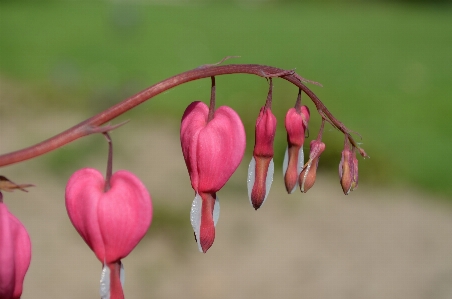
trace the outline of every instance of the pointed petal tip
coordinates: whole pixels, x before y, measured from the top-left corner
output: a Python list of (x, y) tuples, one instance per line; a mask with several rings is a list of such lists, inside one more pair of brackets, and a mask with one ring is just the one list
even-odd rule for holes
[(252, 205), (255, 210), (257, 211), (261, 206), (261, 204), (256, 203), (252, 203), (254, 204)]

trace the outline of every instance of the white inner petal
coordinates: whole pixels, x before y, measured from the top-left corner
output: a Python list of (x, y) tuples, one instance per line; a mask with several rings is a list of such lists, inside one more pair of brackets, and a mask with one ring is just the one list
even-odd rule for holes
[(121, 261), (120, 275), (120, 279), (122, 287), (124, 288), (125, 280), (125, 272), (124, 267), (122, 262)]
[[(202, 248), (200, 242), (200, 233), (201, 219), (202, 203), (202, 199), (198, 193), (196, 193), (196, 195), (194, 199), (191, 207), (190, 216), (190, 221), (193, 228), (198, 246), (199, 251), (203, 253)], [(215, 201), (213, 212), (213, 217), (214, 225), (215, 227), (217, 223), (219, 218), (220, 210), (219, 197), (218, 199), (218, 195)]]
[(100, 295), (101, 299), (110, 299), (110, 269), (106, 266), (108, 265), (104, 264), (101, 274), (100, 285)]
[(298, 154), (298, 158), (297, 171), (298, 176), (301, 173), (304, 166), (304, 154), (303, 147), (300, 147)]
[(199, 252), (203, 252), (201, 247), (200, 240), (200, 234), (201, 216), (202, 204), (202, 200), (199, 194), (197, 192), (191, 207), (190, 216), (190, 218), (191, 224), (193, 228), (198, 246)]
[(262, 203), (262, 205), (263, 205), (267, 198), (272, 184), (274, 171), (274, 165), (273, 158), (272, 158), (269, 164), (269, 165), (266, 178), (266, 192), (264, 200)]
[(220, 207), (219, 200), (218, 196), (217, 196), (215, 201), (213, 213), (214, 226), (216, 226), (217, 223), (219, 218), (220, 211)]
[(251, 206), (252, 204), (251, 197), (251, 193), (254, 185), (255, 179), (255, 167), (256, 163), (254, 157), (252, 157), (252, 158), (249, 165), (248, 172), (247, 186), (248, 188), (248, 196)]
[(283, 163), (283, 177), (284, 179), (288, 166), (288, 147), (286, 147)]

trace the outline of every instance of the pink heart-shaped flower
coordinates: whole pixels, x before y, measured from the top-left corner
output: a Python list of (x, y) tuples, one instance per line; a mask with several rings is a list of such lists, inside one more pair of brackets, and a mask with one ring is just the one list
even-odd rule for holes
[(240, 164), (244, 154), (246, 141), (244, 128), (240, 118), (234, 110), (225, 106), (220, 107), (214, 112), (212, 120), (208, 121), (209, 109), (207, 105), (198, 101), (190, 104), (185, 111), (182, 119), (180, 135), (182, 151), (190, 177), (192, 187), (196, 194), (192, 206), (190, 217), (200, 251), (206, 252), (213, 243), (215, 236), (215, 227), (219, 214), (219, 200), (215, 193), (222, 188)]
[(152, 218), (152, 208), (151, 197), (142, 182), (132, 173), (124, 170), (119, 171), (113, 174), (110, 181), (110, 190), (104, 191), (105, 180), (102, 174), (95, 169), (85, 168), (75, 172), (70, 178), (66, 187), (66, 206), (70, 220), (78, 232), (100, 261), (107, 264), (116, 262), (128, 255), (144, 236), (150, 225)]
[(19, 220), (14, 215), (9, 212), (7, 207), (2, 201), (2, 195), (0, 191), (0, 298), (8, 298), (17, 299), (21, 297), (24, 278), (29, 266), (31, 258), (31, 244), (29, 236), (25, 228)]
[(181, 144), (184, 157), (189, 173), (193, 189), (198, 192), (216, 192), (221, 189), (238, 167), (243, 157), (245, 149), (246, 141), (244, 128), (239, 116), (232, 108), (225, 106), (219, 107), (215, 112), (212, 120), (207, 122), (209, 109), (205, 103), (197, 101), (190, 104), (187, 108), (182, 118), (181, 131)]

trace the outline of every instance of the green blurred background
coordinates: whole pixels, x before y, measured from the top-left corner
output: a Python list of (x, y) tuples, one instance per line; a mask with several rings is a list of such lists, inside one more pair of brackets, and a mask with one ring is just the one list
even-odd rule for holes
[[(241, 56), (225, 63), (255, 63), (296, 70), (302, 77), (323, 83), (323, 87), (308, 85), (339, 120), (362, 135), (362, 146), (372, 158), (360, 161), (360, 188), (347, 198), (368, 197), (379, 192), (388, 192), (370, 200), (371, 206), (382, 198), (399, 201), (416, 193), (421, 197), (452, 199), (452, 189), (449, 156), (452, 151), (452, 136), (449, 121), (452, 111), (450, 87), (452, 76), (452, 6), (449, 1), (273, 1), (269, 0), (227, 1), (55, 1), (0, 0), (0, 132), (2, 153), (39, 142), (57, 133), (166, 78), (204, 64), (214, 63), (229, 55)], [(159, 178), (159, 162), (166, 160), (182, 160), (178, 146), (166, 149), (151, 161), (139, 140), (148, 146), (167, 135), (177, 144), (180, 118), (187, 105), (194, 100), (209, 101), (211, 80), (205, 79), (189, 83), (164, 93), (127, 113), (114, 122), (130, 119), (132, 123), (118, 130), (118, 135), (126, 134), (136, 143), (116, 142), (115, 150), (122, 158), (115, 167), (127, 168), (145, 159), (158, 168), (138, 170), (153, 194), (155, 210), (152, 231), (153, 250), (158, 252), (163, 239), (178, 247), (187, 243), (193, 249), (192, 231), (188, 222), (188, 206), (177, 202), (184, 200), (188, 205), (191, 198), (187, 173), (177, 168), (172, 169), (179, 177)], [(47, 197), (47, 190), (54, 189), (48, 204), (62, 210), (42, 218), (62, 218), (60, 237), (68, 235), (69, 228), (75, 241), (67, 251), (77, 256), (83, 248), (88, 256), (92, 255), (69, 224), (64, 211), (63, 186), (73, 171), (82, 166), (104, 167), (106, 145), (102, 138), (88, 137), (33, 161), (1, 169), (2, 176), (14, 172), (13, 180), (36, 183), (40, 187), (27, 195)], [(370, 234), (372, 219), (379, 219), (390, 224), (381, 208), (372, 211), (373, 218), (354, 209), (363, 205), (361, 201), (343, 201), (339, 184), (335, 194), (323, 201), (316, 197), (324, 191), (319, 180), (319, 191), (310, 191), (311, 201), (286, 202), (285, 213), (297, 210), (292, 216), (303, 221), (309, 216), (311, 203), (329, 212), (318, 219), (320, 228), (331, 219), (331, 235), (346, 237), (349, 230), (364, 224), (365, 229), (359, 229), (357, 244), (368, 237), (369, 250), (359, 251), (372, 257), (374, 248), (390, 257), (406, 233), (395, 236), (393, 243), (381, 241), (378, 234), (387, 235), (398, 229), (400, 213), (410, 208), (389, 206), (394, 215), (393, 227)], [(247, 152), (243, 164), (248, 163), (252, 150), (255, 119), (266, 98), (268, 84), (263, 78), (247, 75), (217, 76), (217, 103), (234, 107), (244, 122), (248, 140)], [(273, 110), (278, 120), (275, 155), (275, 165), (281, 165), (286, 144), (284, 117), (287, 110), (294, 105), (298, 90), (283, 80), (274, 80)], [(24, 207), (18, 207), (14, 212), (34, 230), (34, 243), (48, 251), (51, 261), (60, 247), (51, 244), (60, 227), (48, 224), (32, 225), (36, 207), (23, 200)], [(344, 137), (328, 125), (323, 140), (327, 146), (320, 163), (321, 176), (336, 179)], [(231, 179), (227, 186), (238, 204), (246, 196), (246, 188), (241, 179)], [(238, 221), (234, 229), (246, 236), (227, 244), (238, 247), (261, 227), (253, 229)], [(315, 138), (321, 121), (308, 97), (303, 100), (311, 108), (310, 139)], [(40, 288), (41, 266), (46, 260), (38, 255), (34, 262), (36, 289)], [(156, 276), (167, 277), (165, 259), (161, 258), (154, 264)], [(357, 222), (336, 234), (338, 223), (334, 217)], [(168, 192), (152, 190), (165, 188), (174, 178), (179, 184)], [(309, 237), (317, 226), (301, 222)], [(407, 227), (424, 217), (424, 211), (407, 223)], [(446, 254), (433, 253), (439, 260), (451, 252), (444, 246)], [(279, 201), (276, 185), (271, 205)], [(413, 225), (412, 235), (424, 231)], [(409, 252), (401, 245), (401, 258)], [(213, 246), (223, 249), (220, 238)], [(231, 260), (243, 261), (231, 252)], [(317, 255), (307, 252), (307, 261)], [(330, 261), (320, 254), (322, 261), (335, 265)], [(262, 222), (268, 216), (259, 211)], [(416, 243), (409, 248), (424, 248)], [(153, 132), (145, 137), (146, 128)], [(349, 260), (355, 263), (357, 253)], [(338, 246), (333, 242), (332, 253)], [(337, 195), (341, 202), (332, 200)], [(432, 233), (426, 230), (426, 239)]]
[[(449, 155), (452, 151), (449, 118), (452, 114), (452, 103), (449, 89), (452, 76), (452, 8), (447, 1), (251, 1), (196, 2), (188, 1), (168, 1), (169, 5), (160, 5), (165, 1), (137, 1), (133, 4), (127, 1), (4, 1), (0, 3), (0, 75), (2, 79), (30, 89), (35, 97), (14, 99), (14, 105), (31, 105), (41, 113), (57, 110), (79, 110), (88, 117), (127, 97), (165, 78), (207, 63), (213, 63), (228, 55), (241, 55), (228, 63), (258, 63), (296, 70), (303, 77), (321, 82), (324, 87), (310, 86), (336, 117), (363, 136), (362, 144), (372, 159), (360, 162), (360, 179), (367, 184), (406, 184), (452, 196)], [(241, 116), (249, 133), (265, 99), (267, 87), (265, 80), (252, 76), (236, 75), (218, 78), (218, 103), (232, 106)], [(163, 117), (178, 121), (188, 103), (196, 99), (208, 100), (209, 80), (201, 80), (176, 88), (133, 110), (127, 117), (133, 120)], [(281, 80), (275, 80), (274, 111), (279, 120), (276, 162), (281, 162), (285, 143), (283, 122), (285, 111), (294, 104), (297, 90)], [(342, 144), (342, 136), (330, 128), (323, 137), (328, 147), (322, 158), (321, 171), (336, 171)], [(319, 120), (315, 115), (311, 124), (311, 135), (316, 136)], [(53, 159), (65, 159), (63, 153), (53, 155)], [(253, 137), (250, 133), (248, 137), (251, 146)], [(11, 99), (1, 98), (3, 104)], [(60, 165), (58, 161), (46, 165)], [(9, 111), (0, 111), (0, 116)]]

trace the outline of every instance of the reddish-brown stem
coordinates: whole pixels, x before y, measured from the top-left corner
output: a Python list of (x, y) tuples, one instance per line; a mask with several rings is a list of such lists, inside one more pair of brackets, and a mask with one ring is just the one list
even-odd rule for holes
[(113, 152), (112, 141), (110, 135), (107, 133), (109, 132), (104, 132), (103, 134), (107, 140), (108, 144), (108, 153), (107, 164), (106, 177), (105, 181), (104, 192), (105, 192), (109, 191), (111, 187), (110, 183), (112, 175), (112, 168), (113, 156)]
[(208, 118), (207, 122), (211, 121), (213, 118), (215, 110), (215, 103), (216, 91), (215, 82), (215, 78), (213, 75), (211, 78), (211, 94), (210, 101)]
[(266, 78), (276, 75), (290, 82), (298, 87), (310, 97), (319, 113), (325, 115), (334, 125), (338, 129), (348, 136), (352, 144), (357, 144), (350, 135), (348, 130), (340, 121), (335, 118), (325, 106), (309, 88), (303, 84), (306, 80), (299, 76), (297, 73), (270, 66), (251, 64), (230, 64), (232, 65), (210, 66), (203, 66), (174, 76), (155, 84), (96, 115), (57, 135), (42, 142), (24, 149), (9, 153), (0, 156), (0, 167), (30, 159), (56, 149), (81, 137), (98, 132), (97, 128), (103, 124), (113, 119), (149, 99), (165, 91), (185, 83), (195, 80), (216, 76), (230, 74), (252, 74)]
[(324, 128), (325, 120), (326, 119), (322, 118), (321, 126), (317, 137), (317, 141), (321, 141), (322, 139)]
[(299, 88), (299, 93), (298, 91), (297, 99), (295, 105), (296, 112), (299, 114), (301, 114), (301, 88)]
[(272, 78), (271, 76), (269, 79), (269, 88), (268, 95), (266, 100), (266, 104), (265, 105), (266, 109), (271, 109), (272, 101), (272, 91), (273, 87)]

